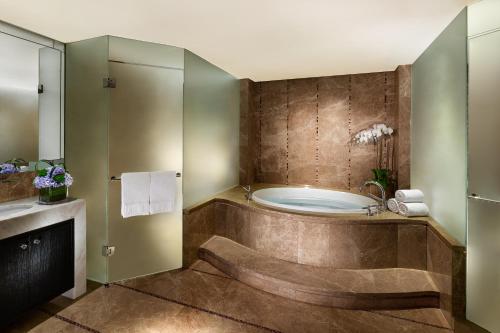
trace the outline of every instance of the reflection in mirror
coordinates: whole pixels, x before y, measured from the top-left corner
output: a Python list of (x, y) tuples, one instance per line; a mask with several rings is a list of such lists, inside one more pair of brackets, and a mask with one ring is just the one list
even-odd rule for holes
[(62, 149), (61, 140), (63, 127), (62, 122), (61, 84), (62, 74), (61, 68), (62, 54), (59, 50), (0, 32), (0, 163), (17, 158), (21, 158), (27, 161), (36, 161), (42, 159), (58, 159), (62, 157)]

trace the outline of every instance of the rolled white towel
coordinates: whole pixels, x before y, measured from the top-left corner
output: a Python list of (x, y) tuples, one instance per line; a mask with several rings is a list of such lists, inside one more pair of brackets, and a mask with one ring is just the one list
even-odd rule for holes
[(407, 217), (428, 216), (429, 214), (429, 210), (426, 204), (424, 203), (409, 203), (399, 202), (399, 208), (400, 214)]
[(397, 190), (395, 194), (396, 201), (408, 203), (423, 202), (424, 196), (423, 192), (419, 190), (415, 189), (411, 189), (413, 190)]
[(389, 210), (395, 213), (399, 213), (399, 205), (398, 201), (394, 198), (387, 200), (387, 206)]

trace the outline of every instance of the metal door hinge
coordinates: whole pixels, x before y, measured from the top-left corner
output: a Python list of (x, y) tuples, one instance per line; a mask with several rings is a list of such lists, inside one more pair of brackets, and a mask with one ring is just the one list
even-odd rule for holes
[(112, 256), (115, 252), (115, 246), (108, 246), (104, 245), (102, 249), (102, 255), (106, 257), (108, 257)]
[(38, 94), (40, 94), (44, 93), (44, 85), (42, 84), (38, 84)]
[(112, 78), (104, 78), (103, 81), (103, 88), (116, 88), (116, 79)]

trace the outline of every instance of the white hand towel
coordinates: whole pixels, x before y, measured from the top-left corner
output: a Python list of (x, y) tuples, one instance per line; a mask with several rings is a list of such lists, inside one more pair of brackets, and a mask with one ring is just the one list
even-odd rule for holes
[(159, 171), (155, 172), (151, 172), (151, 181), (149, 199), (150, 197), (150, 202), (149, 213), (151, 214), (166, 213), (174, 211), (176, 202), (177, 189), (176, 172), (174, 171)]
[(138, 172), (134, 173), (125, 173), (121, 175), (121, 213), (124, 218), (142, 215), (149, 215), (150, 178), (150, 174), (147, 172)]
[(424, 203), (406, 203), (400, 202), (399, 205), (400, 214), (407, 217), (428, 216), (429, 214), (429, 210), (426, 204)]
[(387, 200), (387, 206), (389, 209), (391, 211), (395, 213), (399, 213), (399, 205), (398, 201), (394, 198)]
[(411, 189), (413, 190), (397, 190), (395, 194), (395, 197), (397, 201), (401, 202), (410, 203), (419, 202), (423, 202), (424, 196), (423, 192), (419, 190), (415, 189)]

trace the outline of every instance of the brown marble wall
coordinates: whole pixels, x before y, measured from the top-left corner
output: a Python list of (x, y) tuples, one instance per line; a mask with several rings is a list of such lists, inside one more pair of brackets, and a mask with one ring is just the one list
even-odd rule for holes
[(400, 188), (410, 188), (410, 153), (411, 131), (410, 125), (411, 113), (411, 65), (405, 65), (403, 66), (399, 66), (396, 70), (396, 84), (398, 117), (397, 121), (398, 135), (398, 148), (397, 160), (398, 182)]
[[(372, 178), (371, 169), (376, 166), (376, 152), (373, 145), (352, 145), (350, 139), (355, 133), (376, 123), (383, 122), (396, 129), (403, 128), (404, 139), (400, 143), (397, 130), (394, 139), (394, 149), (405, 156), (394, 156), (389, 167), (402, 174), (401, 184), (406, 186), (409, 181), (409, 103), (409, 92), (410, 66), (399, 66), (397, 71), (275, 81), (254, 82), (247, 79), (242, 80), (241, 87), (242, 115), (240, 140), (243, 139), (240, 163), (241, 171), (240, 183), (245, 184), (256, 182), (286, 184), (306, 184), (332, 187), (351, 190), (358, 187), (362, 181)], [(404, 112), (403, 116), (398, 116), (400, 107)], [(249, 153), (252, 147), (257, 147)]]
[(209, 204), (189, 214), (183, 214), (183, 266), (188, 267), (197, 260), (198, 256), (197, 255), (198, 248), (211, 237), (215, 234), (215, 225), (214, 210), (215, 206), (213, 204)]
[(0, 175), (0, 202), (4, 202), (21, 199), (29, 197), (38, 195), (38, 191), (34, 187), (32, 183), (36, 175), (36, 172), (25, 172), (21, 173), (6, 175)]
[(240, 80), (240, 167), (239, 174), (240, 184), (251, 184), (255, 178), (255, 170), (254, 161), (256, 158), (256, 150), (259, 146), (251, 143), (256, 139), (256, 123), (254, 120), (256, 110), (253, 98), (257, 95), (255, 92), (255, 85), (249, 79)]

